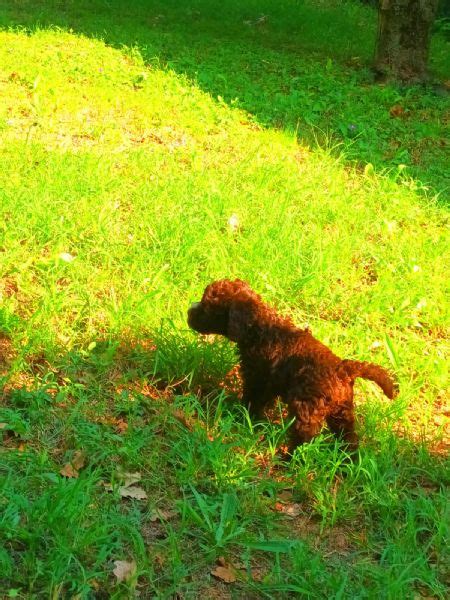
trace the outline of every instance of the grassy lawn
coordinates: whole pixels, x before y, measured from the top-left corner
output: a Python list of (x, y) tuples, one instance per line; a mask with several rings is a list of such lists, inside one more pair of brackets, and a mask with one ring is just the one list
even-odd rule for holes
[[(445, 86), (406, 89), (373, 85), (369, 68), (377, 21), (372, 9), (352, 3), (249, 0), (159, 2), (0, 0), (0, 523), (0, 598), (362, 598), (414, 599), (447, 597), (449, 584), (448, 419), (449, 234), (448, 97)], [(280, 413), (267, 423), (252, 423), (237, 401), (227, 374), (237, 361), (233, 347), (222, 340), (199, 337), (186, 328), (186, 309), (212, 279), (240, 276), (301, 326), (307, 325), (340, 356), (377, 362), (395, 371), (402, 392), (394, 402), (386, 401), (371, 384), (357, 383), (360, 455), (353, 464), (326, 431), (285, 463), (276, 454), (288, 428)], [(436, 34), (430, 62), (436, 79), (450, 80), (449, 42)], [(229, 227), (232, 215), (240, 227)]]

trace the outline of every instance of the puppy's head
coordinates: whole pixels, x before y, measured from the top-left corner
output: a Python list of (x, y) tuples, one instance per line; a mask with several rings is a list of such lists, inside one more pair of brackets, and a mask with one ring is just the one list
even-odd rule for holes
[(204, 334), (219, 334), (227, 337), (233, 341), (238, 341), (244, 337), (251, 323), (255, 320), (256, 307), (260, 301), (260, 297), (252, 291), (248, 284), (241, 280), (237, 279), (233, 281), (224, 279), (212, 283), (207, 286), (200, 302), (192, 304), (188, 311), (188, 325), (197, 332)]

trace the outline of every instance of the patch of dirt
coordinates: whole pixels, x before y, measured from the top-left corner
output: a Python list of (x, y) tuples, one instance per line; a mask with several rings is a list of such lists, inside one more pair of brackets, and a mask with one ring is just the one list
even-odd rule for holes
[(105, 113), (98, 109), (83, 109), (71, 114), (59, 113), (55, 114), (52, 120), (39, 123), (22, 110), (16, 111), (9, 120), (8, 138), (13, 140), (21, 137), (36, 138), (48, 149), (64, 151), (69, 150), (76, 152), (87, 148), (91, 149), (100, 147), (109, 142), (112, 146), (112, 152), (122, 152), (134, 147), (146, 147), (150, 149), (161, 146), (171, 153), (181, 148), (192, 148), (197, 144), (194, 137), (186, 132), (170, 126), (163, 126), (150, 129), (136, 123), (132, 120), (128, 119), (120, 112), (112, 110)]
[(236, 595), (228, 588), (226, 584), (219, 581), (212, 581), (211, 584), (201, 589), (201, 597), (210, 600), (231, 600)]
[(158, 521), (153, 522), (149, 521), (143, 524), (141, 528), (141, 532), (143, 539), (145, 543), (150, 545), (154, 543), (159, 540), (165, 539), (167, 536), (167, 532), (164, 524)]
[[(7, 400), (9, 395), (12, 390), (17, 390), (24, 389), (27, 391), (32, 391), (35, 387), (35, 379), (30, 374), (22, 372), (18, 372), (13, 374), (8, 377), (7, 382), (0, 391), (0, 400)], [(2, 375), (1, 366), (0, 364), (0, 376)]]
[(9, 298), (13, 296), (19, 292), (17, 283), (13, 277), (8, 276), (0, 279), (0, 301), (4, 298)]
[(0, 333), (0, 376), (3, 376), (7, 374), (8, 367), (12, 361), (15, 355), (14, 349), (11, 341), (9, 337), (5, 335)]
[(321, 530), (320, 522), (310, 516), (304, 515), (300, 515), (290, 521), (289, 527), (294, 538), (307, 540), (315, 550), (321, 550), (325, 556), (330, 556), (337, 555), (344, 556), (349, 554), (356, 549), (358, 542), (364, 542), (365, 536), (363, 528), (345, 528), (339, 525)]

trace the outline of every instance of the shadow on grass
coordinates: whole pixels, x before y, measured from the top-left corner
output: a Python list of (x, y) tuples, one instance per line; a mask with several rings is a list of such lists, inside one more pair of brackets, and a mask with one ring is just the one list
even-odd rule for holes
[[(75, 350), (64, 353), (58, 350), (40, 354), (21, 354), (14, 350), (9, 334), (0, 332), (0, 401), (6, 407), (13, 397), (33, 398), (41, 395), (56, 408), (70, 411), (82, 397), (87, 415), (102, 419), (104, 415), (107, 423), (120, 426), (123, 419), (142, 403), (152, 411), (184, 401), (183, 398), (192, 398), (200, 410), (211, 400), (215, 401), (221, 396), (229, 399), (229, 407), (239, 405), (242, 382), (236, 368), (236, 358), (228, 343), (216, 341), (212, 344), (209, 336), (202, 338), (186, 336), (184, 332), (178, 332), (169, 325), (154, 333), (150, 339), (124, 338), (117, 340), (106, 340), (91, 344), (88, 350)], [(396, 425), (405, 409), (399, 403), (385, 402), (380, 404), (375, 401), (361, 407), (361, 418), (364, 422), (364, 430), (369, 445), (376, 444), (377, 437), (389, 437), (393, 431), (400, 440), (429, 448), (431, 454), (446, 456), (445, 442), (431, 433), (426, 440), (417, 430), (410, 435)], [(275, 419), (275, 427), (281, 423), (276, 407), (268, 413), (269, 420)], [(387, 430), (381, 435), (380, 423)]]
[[(117, 0), (62, 2), (58, 0), (24, 0), (0, 9), (0, 25), (33, 28), (59, 27), (102, 40), (115, 47), (136, 48), (148, 65), (171, 70), (184, 75), (213, 97), (251, 113), (261, 124), (294, 132), (304, 143), (325, 145), (345, 154), (348, 160), (362, 164), (371, 163), (379, 170), (397, 171), (399, 165), (408, 164), (409, 173), (434, 192), (444, 192), (450, 184), (445, 156), (448, 148), (442, 116), (449, 102), (446, 88), (410, 89), (374, 85), (370, 68), (376, 29), (376, 14), (371, 7), (337, 3), (327, 7), (298, 2), (238, 1), (212, 2), (197, 0), (188, 3), (171, 1), (165, 2), (137, 0), (127, 3)], [(441, 77), (450, 77), (445, 57), (450, 44), (437, 37), (433, 54), (434, 66)]]
[[(5, 551), (0, 558), (7, 584), (11, 587), (33, 584), (47, 590), (49, 573), (59, 585), (85, 586), (84, 573), (73, 566), (73, 555), (89, 574), (109, 590), (109, 561), (121, 556), (135, 556), (146, 584), (158, 591), (185, 589), (184, 574), (193, 570), (197, 582), (208, 579), (202, 559), (192, 568), (192, 556), (206, 556), (207, 572), (224, 550), (215, 538), (218, 515), (228, 514), (231, 552), (235, 541), (247, 548), (286, 548), (285, 592), (304, 589), (301, 564), (310, 564), (310, 556), (323, 552), (336, 572), (349, 571), (337, 582), (330, 575), (326, 597), (335, 597), (335, 584), (351, 598), (362, 585), (384, 588), (390, 581), (403, 592), (417, 583), (439, 594), (443, 588), (439, 575), (444, 566), (444, 524), (440, 525), (445, 505), (444, 488), (448, 475), (442, 458), (432, 456), (424, 445), (397, 437), (389, 427), (375, 423), (377, 413), (366, 413), (366, 434), (359, 464), (344, 464), (337, 445), (319, 438), (302, 449), (291, 463), (273, 466), (268, 449), (270, 428), (252, 429), (235, 414), (220, 410), (220, 371), (227, 368), (223, 361), (213, 362), (217, 347), (200, 350), (167, 331), (149, 340), (123, 339), (103, 342), (87, 351), (21, 358), (21, 369), (7, 335), (3, 335), (3, 362), (0, 375), (12, 372), (0, 396), (1, 446), (0, 476), (4, 471), (10, 508), (0, 529), (0, 539), (6, 533)], [(116, 485), (119, 469), (141, 475), (151, 508), (159, 505), (174, 511), (169, 524), (157, 524), (146, 503), (121, 503), (121, 498), (106, 491), (105, 481)], [(76, 477), (64, 475), (81, 450), (87, 460)], [(154, 552), (167, 552), (168, 560), (154, 573), (151, 561)], [(192, 373), (207, 356), (202, 385), (195, 383)], [(296, 518), (281, 526), (279, 520), (283, 510), (297, 511)], [(189, 548), (188, 556), (173, 553), (170, 543), (175, 539), (177, 546)], [(402, 570), (414, 563), (414, 580), (402, 579)], [(196, 398), (197, 393), (211, 392), (211, 413), (205, 409), (208, 397)], [(176, 577), (172, 566), (178, 560), (187, 564)], [(234, 500), (235, 514), (225, 511), (225, 500)], [(53, 545), (58, 555), (66, 558), (56, 571)], [(276, 577), (274, 585), (260, 588), (269, 593), (279, 591)], [(177, 380), (166, 381), (165, 372), (177, 373)], [(26, 518), (14, 520), (16, 507)], [(320, 564), (311, 580), (324, 573)], [(36, 578), (36, 560), (40, 561), (40, 578)], [(252, 543), (255, 527), (260, 541)]]

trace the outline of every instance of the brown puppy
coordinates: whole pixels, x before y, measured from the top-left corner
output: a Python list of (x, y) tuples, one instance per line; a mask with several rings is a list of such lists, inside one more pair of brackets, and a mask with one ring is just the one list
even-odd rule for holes
[(350, 360), (342, 360), (323, 344), (314, 338), (309, 330), (296, 328), (290, 319), (279, 315), (270, 307), (243, 281), (223, 279), (212, 283), (205, 289), (201, 302), (192, 305), (188, 312), (188, 325), (201, 334), (221, 334), (238, 345), (243, 383), (243, 401), (253, 417), (261, 417), (266, 407), (278, 396), (287, 404), (291, 418), (295, 417), (291, 438), (291, 451), (299, 444), (310, 441), (321, 429), (325, 421), (331, 431), (344, 440), (352, 451), (358, 446), (355, 424), (353, 397), (354, 380), (358, 377), (369, 379), (378, 384), (388, 398), (394, 398), (396, 387), (391, 377), (385, 369), (375, 364)]

